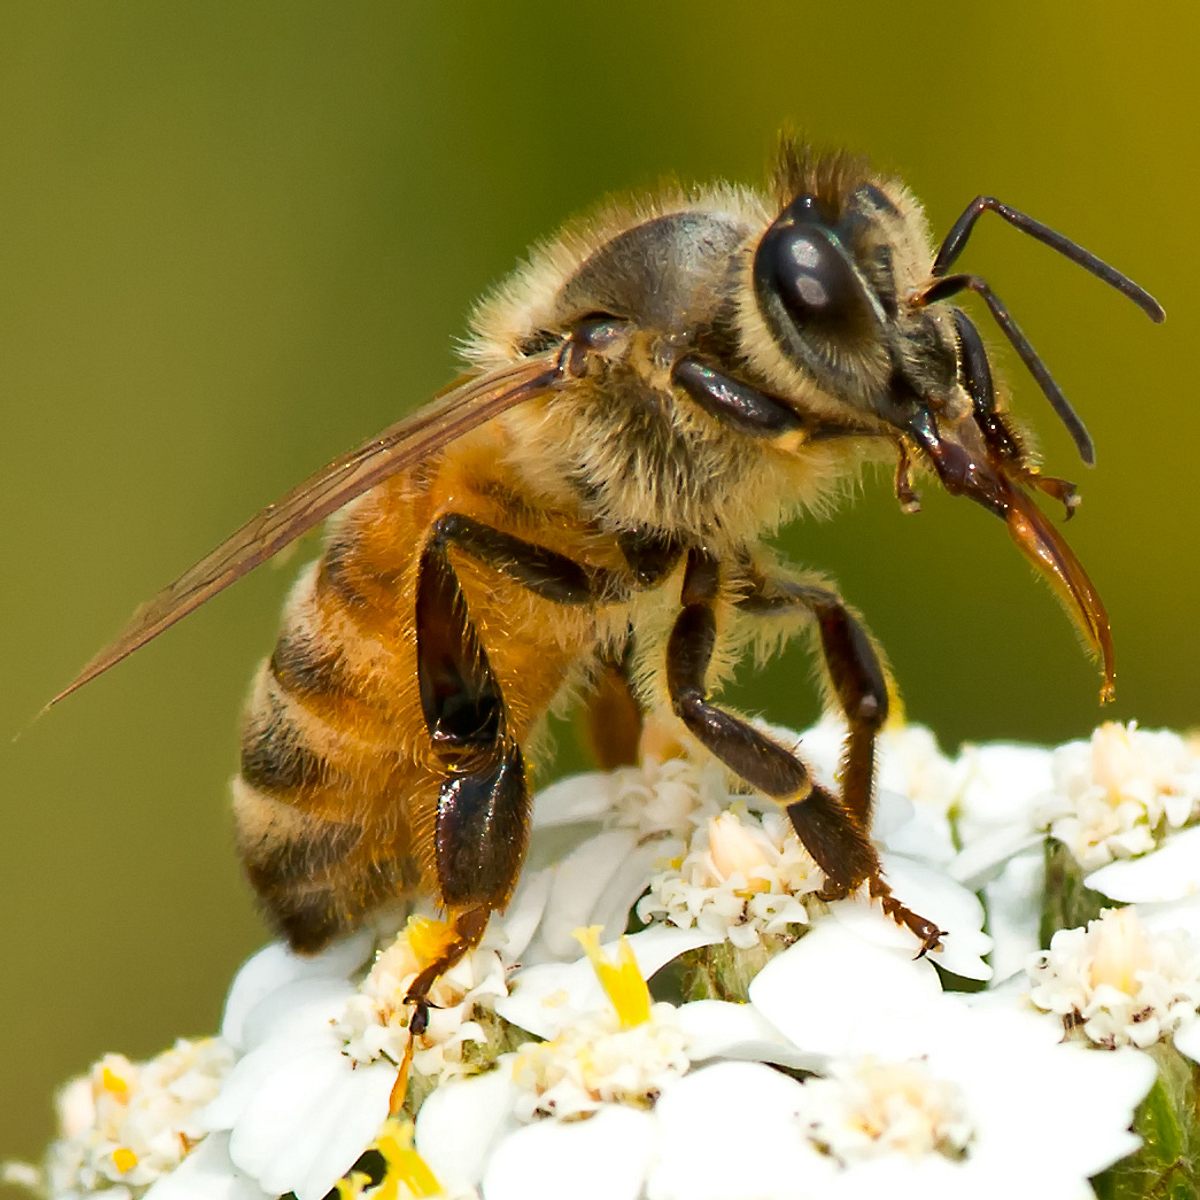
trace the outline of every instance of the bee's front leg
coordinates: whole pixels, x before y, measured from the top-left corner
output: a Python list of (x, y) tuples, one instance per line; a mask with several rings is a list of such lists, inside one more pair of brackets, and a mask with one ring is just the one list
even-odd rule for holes
[(807, 615), (815, 620), (826, 671), (848, 728), (839, 777), (843, 801), (865, 831), (870, 829), (874, 786), (876, 737), (888, 718), (890, 690), (883, 658), (861, 619), (829, 587), (780, 575), (769, 580), (752, 574), (750, 590), (739, 599), (739, 607), (744, 611), (765, 616)]
[[(713, 605), (718, 593), (719, 567), (711, 557), (694, 550), (689, 558), (682, 594), (682, 608), (668, 641), (667, 662), (668, 689), (674, 710), (694, 736), (741, 778), (783, 805), (800, 840), (826, 876), (829, 897), (843, 895), (866, 883), (886, 914), (910, 930), (920, 940), (922, 955), (940, 944), (941, 932), (936, 925), (906, 907), (892, 895), (860, 812), (815, 782), (804, 762), (741, 719), (708, 701), (704, 681), (716, 642), (716, 623)], [(828, 645), (835, 649), (835, 660), (855, 670), (844, 672), (845, 685), (838, 685), (839, 695), (883, 696), (875, 705), (857, 702), (858, 729), (847, 751), (847, 774), (855, 773), (855, 802), (865, 814), (869, 809), (875, 732), (886, 713), (886, 682), (878, 659), (862, 650), (871, 643), (838, 602), (839, 613), (828, 615)], [(876, 682), (865, 668), (868, 661), (874, 665)]]
[(696, 550), (689, 556), (682, 594), (682, 609), (676, 620), (667, 645), (667, 684), (673, 708), (690, 732), (715, 756), (750, 785), (779, 801), (785, 807), (798, 835), (833, 887), (845, 892), (880, 874), (879, 860), (864, 830), (840, 800), (814, 781), (804, 763), (742, 719), (708, 701), (705, 679), (716, 642), (715, 602), (718, 591), (719, 568), (714, 559)]

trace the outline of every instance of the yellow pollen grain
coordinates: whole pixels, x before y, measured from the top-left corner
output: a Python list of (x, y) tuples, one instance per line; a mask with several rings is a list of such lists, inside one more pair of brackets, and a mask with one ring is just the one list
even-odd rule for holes
[(118, 1147), (113, 1150), (111, 1155), (114, 1165), (119, 1172), (123, 1174), (127, 1173), (136, 1167), (139, 1161), (138, 1155), (131, 1149), (127, 1147)]
[(109, 1067), (104, 1066), (101, 1073), (101, 1085), (104, 1090), (115, 1095), (127, 1094), (128, 1088), (127, 1081), (113, 1071)]
[(580, 943), (588, 957), (599, 981), (614, 1009), (623, 1028), (631, 1028), (650, 1020), (651, 998), (648, 986), (641, 973), (631, 947), (624, 937), (619, 941), (618, 962), (612, 963), (600, 948), (599, 937), (602, 926), (575, 929), (572, 936)]
[(426, 917), (412, 916), (406, 925), (405, 936), (412, 951), (419, 961), (426, 965), (433, 963), (444, 955), (457, 936), (452, 925)]

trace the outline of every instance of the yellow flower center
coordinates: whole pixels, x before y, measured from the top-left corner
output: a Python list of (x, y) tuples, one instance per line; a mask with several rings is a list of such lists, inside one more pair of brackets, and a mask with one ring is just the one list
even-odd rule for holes
[(1106, 911), (1097, 922), (1090, 923), (1088, 932), (1094, 944), (1093, 958), (1090, 968), (1090, 981), (1093, 988), (1107, 984), (1131, 996), (1137, 994), (1140, 985), (1136, 975), (1152, 966), (1153, 958), (1146, 932), (1133, 908)]
[(103, 1090), (116, 1095), (122, 1095), (128, 1092), (128, 1085), (125, 1079), (108, 1067), (104, 1066), (101, 1073), (101, 1083)]
[(112, 1160), (117, 1170), (123, 1174), (129, 1172), (137, 1166), (139, 1161), (138, 1155), (130, 1148), (122, 1146), (112, 1150)]
[(600, 983), (614, 1009), (623, 1028), (631, 1028), (650, 1020), (651, 998), (648, 986), (641, 973), (631, 947), (624, 937), (620, 940), (616, 964), (606, 957), (599, 943), (600, 925), (574, 930), (573, 935), (583, 948), (589, 959)]

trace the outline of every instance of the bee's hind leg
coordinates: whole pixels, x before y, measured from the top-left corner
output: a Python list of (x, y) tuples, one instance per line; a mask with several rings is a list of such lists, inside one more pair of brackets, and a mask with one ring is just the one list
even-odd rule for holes
[(529, 543), (460, 513), (445, 513), (435, 521), (421, 558), (416, 607), (418, 689), (427, 731), (443, 776), (437, 800), (434, 835), (434, 861), (439, 899), (451, 915), (451, 935), (441, 953), (415, 978), (407, 997), (414, 1010), (409, 1027), (418, 1033), (428, 1022), (428, 994), (438, 978), (482, 940), (491, 912), (505, 908), (514, 890), (527, 845), (531, 808), (521, 750), (509, 730), (504, 698), (470, 614), (448, 550), (452, 545), (544, 598), (563, 604), (585, 604), (612, 593), (619, 583), (609, 571), (580, 565), (560, 554)]
[[(907, 908), (890, 893), (864, 819), (869, 813), (873, 769), (874, 719), (886, 714), (886, 691), (882, 669), (873, 658), (883, 704), (857, 706), (871, 713), (871, 719), (852, 720), (845, 775), (854, 781), (846, 803), (814, 781), (804, 762), (741, 719), (712, 704), (706, 697), (705, 677), (716, 643), (716, 621), (713, 605), (718, 592), (719, 570), (715, 561), (700, 552), (691, 553), (683, 586), (682, 607), (669, 638), (667, 653), (668, 690), (675, 711), (693, 735), (742, 779), (779, 802), (785, 809), (800, 840), (826, 876), (828, 896), (845, 895), (865, 882), (887, 915), (910, 930), (920, 940), (923, 954), (937, 947), (942, 934), (936, 925)], [(823, 646), (830, 642), (850, 656), (870, 644), (860, 626), (851, 626), (857, 634), (826, 638), (823, 625)], [(844, 630), (852, 619), (839, 602), (840, 614), (831, 620), (831, 628)], [(844, 705), (853, 688), (836, 679), (835, 684)], [(859, 678), (870, 678), (863, 662), (850, 659)], [(830, 658), (831, 672), (836, 672), (836, 654)]]
[(409, 1030), (412, 1037), (419, 1037), (427, 1031), (431, 1005), (428, 998), (430, 990), (440, 977), (482, 941), (492, 909), (482, 906), (465, 910), (455, 915), (452, 922), (453, 939), (448, 942), (444, 952), (417, 975), (410, 985), (405, 1000), (412, 1010), (409, 1022)]

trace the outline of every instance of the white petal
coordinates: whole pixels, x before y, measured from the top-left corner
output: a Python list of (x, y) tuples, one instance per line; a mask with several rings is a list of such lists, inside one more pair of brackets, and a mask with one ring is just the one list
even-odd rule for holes
[(242, 1049), (250, 1050), (270, 1039), (287, 1039), (311, 1030), (321, 1029), (340, 1014), (346, 1001), (355, 994), (355, 987), (346, 979), (313, 977), (300, 979), (272, 991), (246, 1013), (241, 1024)]
[(1093, 1176), (1141, 1147), (1141, 1139), (1128, 1131), (1137, 1105), (1152, 1087), (1157, 1073), (1154, 1061), (1139, 1051), (1127, 1048), (1116, 1052), (1101, 1052), (1074, 1045), (1056, 1047), (1056, 1054), (1044, 1057), (1036, 1096), (1027, 1099), (1026, 1123), (1042, 1126), (1039, 1139), (1042, 1161), (1072, 1170), (1082, 1176)]
[(316, 1151), (306, 1167), (303, 1176), (292, 1188), (299, 1200), (322, 1200), (375, 1138), (387, 1117), (391, 1092), (396, 1078), (396, 1069), (384, 1063), (374, 1063), (342, 1077), (337, 1091), (329, 1096), (327, 1106), (322, 1110), (320, 1125), (311, 1128)]
[(1175, 1047), (1182, 1054), (1200, 1064), (1200, 1017), (1196, 1017), (1176, 1031), (1174, 1038)]
[[(977, 897), (943, 873), (922, 863), (898, 855), (884, 854), (882, 858), (885, 874), (896, 896), (909, 908), (935, 923), (946, 935), (941, 948), (930, 956), (936, 964), (965, 978), (988, 981), (992, 976), (992, 969), (982, 958), (991, 951), (991, 939), (982, 931), (984, 911)], [(919, 949), (914, 935), (908, 934), (908, 944)]]
[(949, 863), (947, 870), (951, 877), (971, 890), (976, 892), (983, 885), (998, 876), (1010, 860), (1033, 847), (1040, 847), (1044, 838), (1043, 834), (1014, 825), (987, 833), (971, 842)]
[(635, 1200), (641, 1194), (643, 1180), (654, 1149), (655, 1119), (650, 1114), (610, 1104), (588, 1119), (564, 1123), (546, 1119), (523, 1128), (503, 1140), (492, 1155), (484, 1180), (483, 1193), (487, 1200), (608, 1200)]
[(810, 769), (816, 782), (829, 789), (836, 789), (836, 776), (840, 763), (847, 727), (836, 718), (827, 716), (813, 726), (797, 735), (782, 727), (762, 725), (781, 744), (792, 748)]
[(1185, 900), (1162, 904), (1142, 904), (1137, 910), (1140, 918), (1146, 927), (1155, 932), (1166, 932), (1183, 931), (1200, 943), (1200, 899), (1190, 898)]
[(355, 1068), (341, 1052), (340, 1041), (327, 1024), (300, 1037), (270, 1039), (239, 1061), (203, 1117), (211, 1128), (231, 1128), (230, 1155), (233, 1162), (273, 1195), (294, 1191), (301, 1200), (320, 1200), (370, 1143), (384, 1121), (397, 1069), (384, 1061)]
[(1000, 1006), (971, 1007), (947, 1005), (938, 1035), (929, 1041), (928, 1060), (933, 1074), (956, 1083), (965, 1094), (977, 1133), (969, 1161), (985, 1177), (990, 1169), (1001, 1179), (1017, 1168), (1024, 1179), (1060, 1175), (1084, 1178), (1095, 1174), (1135, 1149), (1139, 1141), (1127, 1132), (1135, 1107), (1152, 1085), (1156, 1072), (1153, 1060), (1137, 1051), (1100, 1052), (1077, 1045), (1061, 1045), (1061, 1025), (1038, 1016)]
[(157, 1180), (145, 1194), (145, 1200), (264, 1200), (268, 1196), (253, 1179), (235, 1167), (229, 1157), (229, 1139), (227, 1134), (212, 1134), (204, 1139), (173, 1171)]
[[(550, 1039), (582, 1014), (606, 1010), (609, 1002), (588, 959), (580, 958), (572, 963), (548, 963), (523, 969), (514, 974), (510, 983), (510, 995), (497, 1000), (495, 1009), (502, 1017), (539, 1037)], [(628, 937), (643, 977), (648, 979), (669, 962), (686, 951), (721, 941), (720, 937), (694, 929), (684, 930), (657, 924)], [(611, 959), (616, 953), (618, 944), (615, 940), (602, 947)]]
[(571, 824), (600, 821), (612, 807), (612, 776), (609, 772), (595, 771), (574, 775), (561, 780), (538, 792), (534, 797), (533, 831)]
[(904, 831), (914, 822), (916, 811), (912, 801), (896, 790), (880, 788), (872, 811), (871, 834), (873, 840), (886, 843), (892, 838), (902, 836)]
[(517, 961), (528, 946), (543, 916), (550, 896), (554, 873), (552, 869), (546, 868), (541, 870), (524, 870), (513, 898), (504, 913), (502, 927), (501, 952), (507, 961)]
[(331, 1056), (337, 1050), (328, 1028), (317, 1028), (308, 1032), (306, 1036), (270, 1040), (257, 1047), (238, 1060), (222, 1084), (218, 1096), (200, 1112), (200, 1119), (204, 1128), (211, 1131), (227, 1131), (233, 1128), (259, 1092), (274, 1075), (290, 1063), (312, 1055), (320, 1057)]
[(1007, 865), (998, 878), (985, 887), (989, 931), (993, 944), (990, 960), (996, 980), (1002, 980), (1023, 971), (1033, 954), (1041, 948), (1040, 929), (1042, 899), (1045, 886), (1045, 866), (1043, 852), (1039, 847), (1014, 857)]
[(316, 1120), (318, 1107), (326, 1103), (330, 1092), (335, 1088), (340, 1067), (330, 1054), (321, 1056), (309, 1053), (280, 1064), (275, 1071), (261, 1080), (259, 1088), (248, 1099), (232, 1131), (229, 1154), (236, 1165), (259, 1181), (265, 1189), (279, 1193), (289, 1191), (299, 1180), (311, 1156), (312, 1146), (309, 1123)]
[(590, 838), (567, 856), (557, 868), (539, 934), (540, 938), (555, 957), (570, 958), (578, 954), (578, 945), (572, 935), (576, 928), (589, 926), (595, 907), (626, 859), (637, 846), (637, 835), (631, 830), (609, 830)]
[[(991, 950), (991, 940), (979, 927), (982, 923), (982, 907), (976, 898), (934, 870), (904, 859), (904, 866), (895, 870), (889, 865), (886, 874), (899, 880), (896, 893), (912, 909), (935, 923), (947, 933), (941, 947), (927, 956), (928, 960), (966, 978), (989, 979), (993, 969), (981, 957)], [(921, 947), (913, 933), (882, 914), (878, 906), (855, 897), (831, 904), (830, 914), (843, 931), (878, 946), (890, 948), (912, 957), (919, 955)], [(930, 873), (915, 886), (910, 877), (919, 870)], [(885, 856), (885, 865), (900, 862), (897, 857)], [(968, 906), (963, 898), (969, 898), (973, 903)]]
[(687, 1055), (694, 1061), (717, 1058), (770, 1062), (799, 1069), (813, 1065), (812, 1059), (799, 1051), (768, 1021), (754, 1005), (713, 1000), (702, 1000), (684, 1004), (675, 1011), (678, 1024), (687, 1037)]
[[(872, 821), (872, 839), (891, 852), (944, 868), (955, 858), (956, 852), (950, 824), (946, 817), (931, 807), (914, 808), (910, 819), (886, 834), (881, 832), (877, 820)], [(880, 799), (889, 794), (881, 791)]]
[[(952, 1162), (938, 1155), (909, 1156), (901, 1152), (855, 1162), (849, 1169), (835, 1176), (828, 1187), (821, 1190), (819, 1200), (874, 1200), (885, 1197), (889, 1200), (958, 1200), (965, 1197), (982, 1200), (1014, 1200), (1014, 1189), (1004, 1186), (996, 1187), (992, 1178), (979, 1184), (972, 1173), (970, 1161)], [(1037, 1200), (1082, 1200), (1055, 1188), (1037, 1191)]]
[(674, 857), (682, 857), (685, 849), (683, 840), (672, 838), (655, 838), (641, 844), (632, 850), (611, 877), (603, 893), (598, 897), (587, 924), (602, 926), (601, 940), (618, 939), (627, 927), (630, 910), (641, 895), (647, 891), (649, 879), (661, 862)]
[(1200, 894), (1200, 826), (1171, 833), (1159, 849), (1136, 858), (1112, 862), (1087, 876), (1085, 882), (1088, 887), (1116, 900), (1132, 903), (1173, 901)]
[(221, 1028), (221, 1036), (238, 1049), (244, 1049), (243, 1035), (244, 1023), (250, 1011), (269, 994), (279, 988), (302, 979), (319, 978), (347, 978), (368, 960), (373, 944), (373, 937), (367, 930), (340, 940), (318, 955), (307, 957), (294, 954), (282, 943), (273, 943), (251, 957), (238, 971), (227, 998)]
[(494, 1070), (465, 1080), (450, 1082), (438, 1088), (424, 1101), (417, 1115), (415, 1134), (416, 1148), (445, 1188), (452, 1192), (477, 1186), (483, 1175), (489, 1154), (498, 1139), (516, 1127), (513, 1110), (516, 1091), (512, 1081), (511, 1056), (504, 1055)]
[(791, 1200), (822, 1195), (821, 1183), (829, 1170), (806, 1145), (798, 1115), (802, 1086), (787, 1076), (756, 1063), (719, 1063), (686, 1076), (666, 1088), (655, 1110), (659, 1126), (658, 1153), (645, 1192), (651, 1200)]
[(1034, 811), (1039, 799), (1053, 789), (1053, 751), (1043, 747), (1012, 743), (992, 743), (987, 745), (964, 747), (957, 766), (962, 777), (957, 804), (959, 833), (968, 848), (977, 840), (995, 832), (1009, 830), (1019, 833), (1033, 833), (1035, 824)]
[[(898, 949), (850, 935), (836, 922), (819, 923), (789, 949), (769, 961), (749, 985), (750, 1000), (769, 1020), (802, 1051), (827, 1058), (864, 1053), (891, 1036), (884, 1026), (904, 1025), (907, 1020), (915, 1030), (921, 1017), (942, 996), (937, 973), (928, 960), (914, 960), (910, 948)], [(880, 915), (874, 914), (881, 926), (889, 922)]]

